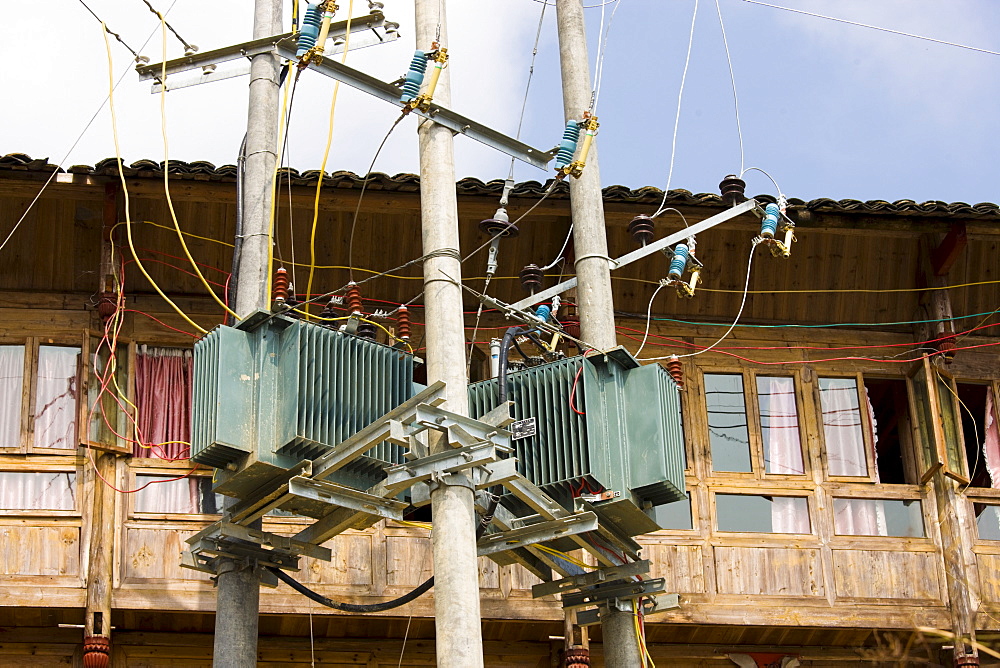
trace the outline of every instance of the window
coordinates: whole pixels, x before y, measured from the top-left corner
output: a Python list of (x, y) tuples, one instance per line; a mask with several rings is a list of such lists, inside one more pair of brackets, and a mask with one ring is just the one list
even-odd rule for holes
[(829, 475), (834, 476), (859, 477), (868, 476), (868, 467), (857, 383), (856, 378), (819, 378), (819, 390)]
[(976, 516), (978, 535), (979, 539), (984, 540), (1000, 541), (1000, 505), (985, 504), (977, 503), (974, 506)]
[[(794, 376), (748, 375), (746, 385), (753, 388), (755, 396), (748, 399), (744, 375), (707, 373), (703, 375), (712, 465), (712, 471), (728, 473), (754, 473), (766, 475), (805, 475), (801, 438), (796, 383)], [(748, 404), (757, 406), (757, 413), (749, 416), (747, 408)]]
[(839, 535), (866, 536), (925, 537), (921, 503), (917, 500), (864, 499), (853, 498), (833, 498), (834, 520), (834, 532)]
[(915, 457), (916, 451), (913, 440), (905, 379), (886, 379), (863, 377), (865, 392), (871, 407), (869, 415), (872, 421), (876, 471), (876, 481), (885, 484), (916, 484), (919, 480)]
[(212, 492), (212, 478), (204, 476), (194, 476), (180, 477), (165, 475), (137, 474), (135, 484), (137, 491), (134, 495), (134, 512), (139, 513), (172, 514), (214, 514), (221, 513), (223, 497)]
[(803, 534), (811, 532), (808, 509), (808, 500), (804, 497), (731, 494), (715, 494), (717, 527), (718, 531), (735, 532), (778, 533)]
[(79, 444), (78, 423), (79, 375), (82, 347), (73, 345), (39, 344), (38, 339), (28, 339), (26, 343), (0, 345), (0, 447), (7, 452), (43, 452), (59, 454), (75, 451)]
[(994, 391), (991, 385), (985, 384), (957, 383), (957, 398), (960, 403), (962, 433), (971, 487), (1000, 488), (1000, 441), (995, 413)]
[(141, 346), (136, 355), (136, 441), (133, 445), (132, 454), (137, 457), (168, 459), (184, 459), (189, 456), (191, 415), (193, 363), (192, 350)]
[(765, 469), (768, 473), (781, 474), (805, 474), (802, 456), (794, 379), (790, 377), (758, 376), (756, 380), (761, 432)]
[(76, 511), (76, 473), (71, 471), (18, 472), (0, 472), (0, 510), (11, 511), (21, 510), (28, 511)]
[(731, 472), (751, 472), (750, 443), (742, 374), (704, 374), (704, 380), (708, 419), (709, 439), (712, 456), (712, 467), (714, 471)]
[(691, 530), (693, 526), (692, 518), (691, 495), (689, 490), (685, 499), (678, 501), (654, 507), (655, 521), (662, 529), (679, 530)]

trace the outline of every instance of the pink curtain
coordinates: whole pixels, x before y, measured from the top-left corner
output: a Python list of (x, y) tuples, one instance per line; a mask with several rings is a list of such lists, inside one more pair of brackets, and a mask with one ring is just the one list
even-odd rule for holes
[(830, 475), (837, 476), (863, 477), (868, 475), (867, 464), (859, 404), (858, 386), (854, 379), (820, 378), (820, 394), (827, 455)]
[(766, 388), (766, 401), (760, 401), (761, 416), (767, 441), (765, 445), (768, 456), (767, 472), (775, 474), (804, 474), (803, 463), (795, 396), (794, 379), (790, 377), (758, 377), (758, 394)]
[(986, 411), (984, 424), (985, 438), (983, 449), (987, 468), (990, 476), (992, 488), (1000, 488), (1000, 430), (996, 421), (995, 398), (992, 386), (987, 388), (986, 403)]
[(1, 345), (0, 350), (0, 447), (11, 448), (20, 447), (20, 440), (24, 355), (25, 350), (23, 345)]
[(178, 459), (187, 457), (189, 453), (191, 411), (193, 358), (190, 350), (143, 346), (136, 358), (136, 394), (138, 439), (143, 445), (133, 444), (133, 456)]
[(7, 510), (76, 510), (75, 492), (76, 488), (76, 472), (0, 472), (0, 509)]
[(77, 384), (78, 360), (82, 350), (76, 347), (39, 346), (39, 352), (36, 385), (34, 425), (34, 446), (44, 448), (73, 449), (77, 447), (78, 436), (76, 432)]

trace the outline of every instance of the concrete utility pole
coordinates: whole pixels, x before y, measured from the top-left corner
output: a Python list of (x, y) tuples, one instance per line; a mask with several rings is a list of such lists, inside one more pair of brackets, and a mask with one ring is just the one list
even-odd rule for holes
[[(447, 410), (468, 416), (463, 304), (461, 275), (453, 135), (449, 129), (429, 121), (422, 121), (418, 128), (420, 160), (420, 189), (423, 254), (441, 253), (424, 261), (424, 274), (428, 383), (443, 379), (447, 384)], [(477, 668), (483, 666), (479, 584), (475, 530), (474, 491), (465, 473), (446, 476), (432, 487), (434, 588), (437, 666), (444, 668)], [(433, 42), (448, 44), (443, 0), (415, 0), (415, 30), (417, 49), (430, 50)], [(450, 72), (445, 68), (434, 92), (435, 101), (450, 107)], [(449, 448), (443, 438), (431, 443), (432, 454)]]
[[(279, 63), (277, 57), (269, 53), (255, 55), (251, 62), (244, 188), (243, 193), (243, 240), (237, 278), (237, 290), (234, 310), (242, 317), (256, 309), (268, 307), (270, 297), (267, 293), (269, 267), (270, 219), (272, 184), (277, 151), (279, 90)], [(254, 564), (221, 557), (217, 562), (217, 594), (213, 662), (214, 668), (243, 668), (256, 665), (258, 632), (260, 581)], [(253, 38), (264, 38), (281, 32), (281, 0), (255, 0)]]
[[(591, 148), (584, 171), (579, 179), (570, 178), (571, 210), (574, 227), (575, 270), (578, 278), (578, 304), (582, 339), (597, 348), (606, 350), (617, 346), (602, 193), (596, 145)], [(565, 118), (580, 120), (590, 105), (592, 90), (582, 0), (556, 0), (557, 21)], [(605, 665), (609, 668), (633, 668), (642, 665), (641, 652), (634, 632), (633, 611), (610, 610), (601, 616)]]

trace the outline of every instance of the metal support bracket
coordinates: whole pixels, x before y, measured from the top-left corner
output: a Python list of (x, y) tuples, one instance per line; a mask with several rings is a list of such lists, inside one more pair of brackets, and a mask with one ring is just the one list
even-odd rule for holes
[[(759, 203), (755, 200), (750, 199), (722, 212), (624, 255), (612, 262), (612, 268), (617, 269), (657, 252), (677, 242), (748, 212), (753, 211), (761, 211)], [(534, 305), (548, 300), (552, 297), (577, 286), (577, 278), (574, 277), (500, 309), (511, 315)]]
[(488, 534), (479, 540), (477, 545), (479, 556), (486, 556), (498, 552), (534, 544), (547, 542), (560, 538), (596, 530), (598, 525), (597, 516), (592, 513), (580, 513), (559, 519), (492, 534)]
[(648, 559), (617, 566), (608, 567), (586, 573), (550, 582), (537, 584), (532, 587), (532, 597), (537, 598), (548, 595), (560, 594), (617, 580), (644, 575), (649, 572), (651, 563)]
[[(646, 597), (641, 601), (643, 615), (648, 615), (659, 612), (680, 607), (680, 598), (678, 594), (663, 594), (656, 596)], [(576, 615), (576, 623), (580, 626), (592, 626), (601, 623), (601, 615), (606, 612), (606, 608), (595, 608), (586, 610), (577, 610)], [(616, 600), (612, 602), (615, 609), (626, 612), (632, 612), (634, 603), (624, 605)]]
[[(447, 128), (458, 134), (462, 134), (543, 170), (554, 157), (554, 152), (537, 149), (448, 109), (431, 100), (426, 109), (416, 108), (412, 112)], [(309, 68), (326, 76), (344, 83), (400, 108), (407, 107), (400, 100), (400, 88), (331, 59), (309, 63)], [(295, 43), (288, 40), (277, 43), (276, 52), (284, 58), (295, 59)]]
[(288, 482), (288, 493), (293, 496), (335, 506), (390, 519), (401, 520), (408, 504), (394, 499), (363, 492), (353, 488), (323, 480), (317, 480), (297, 476)]
[[(136, 67), (140, 80), (154, 80), (152, 93), (159, 93), (164, 64), (169, 83), (168, 91), (249, 74), (249, 62), (231, 62), (251, 58), (262, 53), (273, 53), (276, 43), (294, 37), (294, 32), (274, 35), (166, 61), (166, 63), (142, 64)], [(386, 20), (382, 12), (373, 12), (367, 15), (355, 18), (350, 22), (351, 50), (393, 42), (398, 38), (397, 24)], [(331, 55), (342, 52), (345, 44), (343, 38), (347, 35), (348, 20), (331, 23), (328, 38), (333, 44), (328, 46), (323, 55)], [(194, 76), (183, 77), (174, 82), (169, 77), (191, 71)], [(224, 63), (233, 63), (223, 68), (217, 67)], [(369, 33), (366, 37), (360, 34)]]
[(602, 584), (580, 592), (562, 594), (562, 604), (564, 609), (576, 609), (591, 606), (607, 607), (617, 600), (633, 600), (666, 592), (665, 591), (665, 580), (661, 578), (636, 581), (619, 581)]
[(396, 493), (419, 482), (426, 482), (443, 475), (455, 473), (479, 466), (490, 464), (497, 461), (497, 447), (492, 443), (486, 442), (436, 454), (411, 462), (386, 469), (387, 475), (384, 486), (389, 493)]

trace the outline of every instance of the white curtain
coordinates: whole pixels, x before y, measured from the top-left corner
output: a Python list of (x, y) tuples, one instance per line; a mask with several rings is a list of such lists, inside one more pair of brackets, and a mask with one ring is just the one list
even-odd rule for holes
[(771, 497), (772, 531), (776, 533), (801, 533), (806, 534), (811, 532), (808, 511), (808, 501), (802, 497), (789, 497), (775, 496)]
[(34, 426), (34, 447), (73, 449), (77, 448), (76, 417), (78, 387), (77, 382), (78, 360), (81, 350), (76, 347), (39, 346), (38, 369), (36, 384)]
[(758, 377), (758, 395), (765, 391), (766, 399), (759, 402), (766, 451), (768, 455), (767, 472), (775, 474), (804, 474), (804, 470), (795, 396), (794, 378), (789, 377)]
[(169, 480), (169, 476), (136, 475), (136, 486), (140, 487), (153, 480), (167, 480), (149, 485), (135, 494), (135, 511), (143, 513), (176, 513), (193, 514), (217, 512), (221, 504), (214, 507), (205, 507), (204, 492), (211, 482), (205, 477), (187, 477), (176, 480)]
[(0, 509), (7, 510), (76, 510), (75, 494), (76, 488), (76, 472), (0, 472)]
[(992, 386), (987, 388), (986, 403), (986, 411), (984, 423), (985, 438), (983, 446), (984, 456), (991, 481), (992, 488), (1000, 488), (1000, 432), (995, 415), (995, 398)]
[[(888, 530), (886, 521), (884, 500), (878, 499), (851, 499), (835, 498), (833, 503), (835, 526), (835, 533), (841, 535), (888, 536)], [(867, 388), (865, 388), (866, 405), (870, 423), (869, 435), (874, 451), (876, 466), (874, 478), (876, 483), (880, 482), (877, 466), (878, 447), (877, 424), (872, 403), (868, 394)]]
[(24, 357), (25, 349), (23, 345), (1, 345), (0, 350), (0, 447), (20, 447), (20, 442)]
[(854, 379), (820, 378), (820, 393), (826, 449), (830, 475), (837, 476), (863, 477), (868, 475), (865, 445), (862, 428), (857, 384)]

